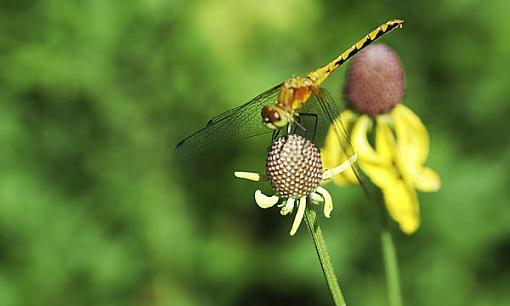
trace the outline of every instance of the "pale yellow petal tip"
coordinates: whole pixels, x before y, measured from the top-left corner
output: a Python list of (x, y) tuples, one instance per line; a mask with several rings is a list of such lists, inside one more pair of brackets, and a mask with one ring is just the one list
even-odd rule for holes
[(294, 208), (295, 199), (291, 198), (289, 198), (283, 203), (282, 204), (280, 212), (281, 215), (284, 216), (289, 214), (292, 213), (292, 212)]
[(234, 171), (234, 176), (238, 178), (254, 181), (260, 181), (261, 177), (258, 173), (236, 171), (235, 173)]
[(416, 232), (419, 227), (419, 220), (411, 220), (404, 222), (400, 223), (400, 227), (401, 231), (408, 235), (410, 235)]
[(422, 168), (417, 171), (411, 173), (416, 189), (417, 189), (423, 192), (436, 192), (440, 190), (441, 186), (441, 180), (438, 174), (433, 170), (429, 168)]
[(406, 219), (408, 220), (404, 220), (401, 222), (397, 221), (399, 224), (400, 229), (403, 233), (407, 235), (411, 235), (415, 233), (418, 229), (420, 226), (420, 218), (418, 217), (415, 217), (411, 218)]
[(273, 206), (278, 202), (279, 198), (279, 197), (275, 195), (271, 196), (267, 196), (260, 191), (261, 190), (256, 190), (255, 195), (255, 200), (258, 206), (264, 209), (269, 208)]
[(316, 192), (312, 192), (308, 197), (312, 203), (317, 205), (323, 202), (324, 200), (322, 196), (318, 193)]
[(418, 190), (426, 192), (436, 192), (440, 190), (441, 188), (441, 181), (438, 175), (437, 178), (431, 182), (431, 184), (427, 190), (424, 190), (420, 188)]
[(438, 176), (436, 184), (436, 188), (433, 190), (436, 192), (440, 190), (442, 186), (441, 180), (439, 176)]
[(333, 209), (333, 203), (332, 198), (330, 194), (326, 189), (322, 187), (318, 187), (316, 192), (320, 194), (323, 198), (324, 202), (324, 208), (323, 212), (326, 218), (330, 218), (331, 217), (331, 213)]
[(306, 207), (306, 197), (302, 197), (299, 201), (298, 208), (293, 224), (290, 231), (290, 236), (294, 236), (299, 228), (300, 225), (304, 216), (305, 211)]

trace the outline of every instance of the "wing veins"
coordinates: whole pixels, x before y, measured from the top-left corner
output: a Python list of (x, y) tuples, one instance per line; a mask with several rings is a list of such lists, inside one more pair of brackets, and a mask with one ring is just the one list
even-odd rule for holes
[(241, 105), (226, 111), (209, 120), (206, 126), (198, 131), (187, 137), (177, 144), (175, 150), (180, 153), (191, 152), (195, 149), (201, 150), (215, 142), (220, 143), (232, 137), (240, 139), (250, 138), (267, 133), (266, 129), (261, 120), (257, 119), (260, 115), (260, 110), (264, 104), (274, 104), (276, 101), (276, 94), (281, 84), (278, 84), (255, 97), (249, 101)]

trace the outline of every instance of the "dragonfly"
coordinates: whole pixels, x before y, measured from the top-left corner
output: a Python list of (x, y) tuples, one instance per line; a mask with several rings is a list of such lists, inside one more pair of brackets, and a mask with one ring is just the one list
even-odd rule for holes
[(345, 143), (346, 135), (344, 127), (338, 119), (339, 113), (331, 96), (320, 86), (335, 70), (361, 50), (385, 34), (402, 27), (403, 21), (399, 19), (394, 19), (382, 24), (369, 33), (327, 64), (309, 73), (305, 76), (298, 76), (287, 80), (267, 90), (244, 104), (229, 110), (209, 120), (205, 127), (180, 141), (174, 150), (178, 156), (204, 150), (211, 145), (218, 145), (232, 138), (249, 138), (263, 134), (273, 132), (273, 140), (280, 130), (286, 129), (287, 133), (291, 132), (293, 126), (298, 127), (308, 133), (300, 120), (306, 116), (311, 116), (314, 121), (314, 138), (318, 117), (325, 118), (329, 128), (333, 128), (338, 137), (340, 144)]

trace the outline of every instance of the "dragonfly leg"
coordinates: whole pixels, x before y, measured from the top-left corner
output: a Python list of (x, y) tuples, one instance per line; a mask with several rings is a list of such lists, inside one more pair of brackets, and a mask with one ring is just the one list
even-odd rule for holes
[(273, 131), (272, 136), (272, 141), (270, 142), (274, 142), (278, 137), (281, 130), (282, 129), (277, 129)]
[(295, 121), (293, 122), (297, 125), (294, 127), (293, 134), (297, 134), (296, 133), (298, 129), (298, 128), (302, 130), (304, 134), (304, 135), (306, 138), (307, 130), (300, 122), (300, 117), (297, 117)]
[(287, 135), (290, 135), (292, 130), (292, 121), (288, 123), (287, 128)]
[[(318, 122), (318, 115), (313, 113), (299, 113), (299, 116), (305, 116), (312, 117), (314, 121), (313, 132), (313, 134), (311, 140), (313, 143), (316, 135), (317, 126)], [(298, 125), (301, 126), (305, 133), (305, 136), (309, 136), (307, 135), (307, 131), (302, 125)]]

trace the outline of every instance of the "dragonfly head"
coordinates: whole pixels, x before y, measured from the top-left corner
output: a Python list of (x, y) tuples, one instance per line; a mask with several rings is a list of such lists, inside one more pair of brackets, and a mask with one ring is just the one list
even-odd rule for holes
[(274, 130), (287, 126), (290, 120), (290, 117), (287, 111), (277, 106), (264, 106), (262, 109), (261, 114), (263, 122), (267, 127)]

